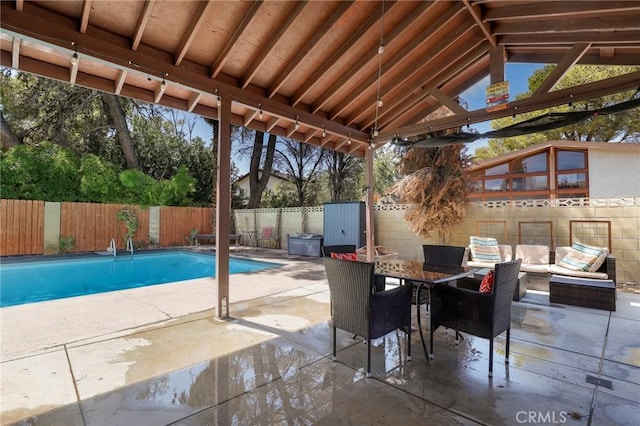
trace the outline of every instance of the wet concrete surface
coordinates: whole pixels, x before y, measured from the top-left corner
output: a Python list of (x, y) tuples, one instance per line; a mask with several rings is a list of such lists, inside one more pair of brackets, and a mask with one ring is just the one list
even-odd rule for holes
[[(520, 302), (513, 302), (510, 363), (504, 363), (505, 334), (495, 339), (493, 379), (487, 376), (489, 341), (468, 335), (456, 345), (453, 331), (436, 330), (435, 357), (427, 363), (417, 331), (412, 333), (412, 360), (407, 362), (406, 340), (402, 332), (394, 332), (372, 342), (372, 378), (365, 378), (366, 346), (362, 340), (338, 329), (336, 362), (331, 361), (331, 335), (328, 286), (319, 259), (290, 258), (283, 269), (233, 278), (230, 318), (221, 321), (197, 299), (189, 306), (189, 298), (208, 295), (209, 285), (177, 284), (172, 288), (125, 295), (108, 295), (100, 298), (19, 309), (2, 310), (1, 423), (25, 425), (166, 425), (295, 424), (574, 424), (579, 425), (640, 424), (640, 294), (617, 292), (617, 312), (550, 304), (545, 293), (530, 292)], [(19, 344), (19, 335), (32, 332), (27, 344)], [(117, 325), (100, 324), (118, 315)], [(165, 307), (162, 314), (143, 306)]]

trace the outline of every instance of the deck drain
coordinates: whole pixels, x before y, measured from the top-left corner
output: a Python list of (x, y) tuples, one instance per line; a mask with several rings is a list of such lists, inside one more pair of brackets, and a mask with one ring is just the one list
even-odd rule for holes
[(612, 382), (609, 380), (599, 378), (589, 375), (587, 375), (586, 380), (586, 382), (594, 385), (604, 387), (609, 389), (613, 389), (612, 386)]

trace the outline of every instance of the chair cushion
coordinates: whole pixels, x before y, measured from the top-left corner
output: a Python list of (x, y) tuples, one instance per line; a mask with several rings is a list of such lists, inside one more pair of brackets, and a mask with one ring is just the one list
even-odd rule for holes
[(588, 270), (588, 272), (597, 272), (605, 261), (609, 253), (607, 248), (602, 248), (602, 251), (600, 255), (593, 264)]
[(567, 253), (558, 264), (558, 266), (572, 270), (587, 272), (603, 253), (603, 249), (598, 247), (592, 246), (578, 242), (576, 242), (568, 249)]
[(493, 289), (494, 277), (494, 271), (490, 269), (485, 275), (482, 280), (479, 291), (482, 293), (492, 293)]
[(353, 261), (357, 261), (358, 257), (357, 253), (339, 253), (331, 252), (331, 258), (336, 259)]
[(489, 262), (501, 262), (501, 258), (497, 240), (494, 238), (487, 238), (471, 236), (469, 249), (470, 247), (472, 261)]
[(558, 265), (550, 265), (547, 270), (548, 273), (553, 274), (569, 276), (576, 277), (596, 279), (608, 279), (608, 274), (601, 272), (592, 272), (578, 271), (565, 268)]
[(550, 255), (549, 247), (545, 245), (538, 245), (521, 244), (517, 245), (516, 244), (515, 257), (522, 259), (522, 266), (526, 265), (543, 265), (548, 266), (549, 262), (549, 253)]

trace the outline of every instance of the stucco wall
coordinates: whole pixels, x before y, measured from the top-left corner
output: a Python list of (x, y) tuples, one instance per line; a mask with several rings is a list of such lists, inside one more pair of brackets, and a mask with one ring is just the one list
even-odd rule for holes
[(640, 192), (640, 153), (630, 152), (625, 152), (589, 150), (589, 183), (590, 197), (595, 198), (622, 196), (637, 196)]

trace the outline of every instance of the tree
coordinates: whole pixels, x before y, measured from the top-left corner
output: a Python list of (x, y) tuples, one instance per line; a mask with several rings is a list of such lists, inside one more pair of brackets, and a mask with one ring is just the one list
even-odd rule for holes
[[(248, 208), (259, 208), (261, 204), (261, 200), (269, 179), (272, 173), (277, 139), (276, 135), (269, 134), (266, 150), (263, 155), (264, 133), (260, 131), (254, 131), (254, 142), (251, 157), (249, 171), (249, 195)], [(264, 161), (262, 159), (264, 154)]]
[(324, 153), (325, 165), (327, 170), (330, 190), (330, 201), (335, 202), (358, 199), (361, 193), (364, 170), (362, 160), (353, 156), (337, 151), (327, 151)]
[(276, 148), (277, 156), (277, 162), (284, 172), (286, 174), (292, 178), (296, 188), (297, 202), (297, 206), (314, 205), (313, 195), (308, 189), (313, 182), (318, 178), (318, 174), (325, 150), (319, 147), (304, 143), (288, 138), (281, 138), (280, 145)]
[(110, 114), (112, 122), (116, 130), (117, 136), (127, 163), (128, 168), (140, 170), (140, 166), (133, 144), (127, 123), (126, 116), (117, 96), (107, 93), (102, 93), (102, 98)]
[[(476, 149), (476, 158), (480, 160), (490, 158), (548, 140), (566, 140), (604, 142), (616, 141), (623, 142), (640, 142), (640, 115), (636, 109), (622, 113), (598, 117), (578, 124), (534, 134), (501, 139), (493, 139), (489, 141), (487, 146)], [(569, 103), (551, 108), (499, 119), (492, 121), (491, 126), (495, 129), (506, 127), (550, 112), (565, 112), (573, 110), (591, 110), (615, 104), (629, 99), (634, 96), (634, 91), (615, 94), (587, 101)], [(640, 67), (616, 66), (594, 66), (583, 65), (572, 67), (566, 75), (558, 83), (553, 90), (559, 90), (590, 82), (638, 71)], [(535, 71), (529, 79), (529, 91), (519, 95), (515, 99), (522, 99), (531, 96), (553, 70), (555, 65), (548, 65)]]

